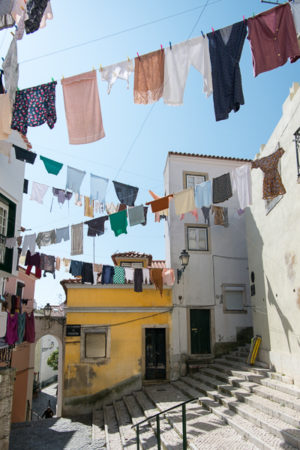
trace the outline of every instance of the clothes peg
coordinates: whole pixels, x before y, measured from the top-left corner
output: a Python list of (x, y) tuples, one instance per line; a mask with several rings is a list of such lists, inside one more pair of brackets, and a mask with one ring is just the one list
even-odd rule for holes
[(12, 32), (9, 33), (14, 37), (16, 35)]
[(1, 58), (4, 63), (4, 58), (2, 56)]
[(170, 40), (169, 42), (170, 50), (172, 50), (172, 45)]
[(202, 37), (205, 38), (205, 36), (202, 30), (201, 31)]
[(140, 56), (138, 52), (137, 51), (137, 55), (140, 60)]
[(243, 14), (243, 20), (245, 23), (245, 16)]
[(53, 77), (51, 79), (53, 83), (55, 81)]
[(14, 26), (16, 30), (18, 30), (18, 26), (15, 24)]
[(62, 81), (64, 79), (64, 75), (62, 75)]
[(101, 71), (102, 73), (103, 69), (103, 68), (101, 64), (100, 65), (99, 71)]
[(161, 49), (163, 52), (163, 47), (161, 43), (160, 47), (161, 45)]
[(127, 59), (129, 63), (130, 61), (130, 59), (127, 55)]
[(215, 31), (213, 27), (211, 27), (213, 33), (214, 35)]

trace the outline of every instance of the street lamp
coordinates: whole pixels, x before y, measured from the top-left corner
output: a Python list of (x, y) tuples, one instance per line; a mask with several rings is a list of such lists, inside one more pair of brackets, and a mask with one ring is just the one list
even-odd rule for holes
[(48, 303), (47, 303), (44, 308), (44, 316), (48, 318), (50, 318), (52, 310), (51, 305)]
[(184, 271), (189, 262), (190, 255), (188, 253), (184, 248), (181, 253), (179, 257), (181, 264), (181, 268), (179, 269), (177, 269), (177, 282), (179, 285), (179, 282)]

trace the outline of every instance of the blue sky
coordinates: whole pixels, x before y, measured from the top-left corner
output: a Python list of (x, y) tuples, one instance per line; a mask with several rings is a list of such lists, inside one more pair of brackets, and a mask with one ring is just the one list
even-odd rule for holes
[[(192, 67), (186, 85), (183, 107), (170, 107), (161, 100), (154, 105), (134, 105), (133, 100), (133, 75), (127, 91), (125, 82), (118, 80), (108, 96), (106, 83), (102, 82), (98, 71), (98, 84), (106, 138), (91, 144), (75, 146), (69, 145), (60, 79), (121, 61), (155, 50), (172, 42), (174, 44), (210, 31), (227, 26), (272, 7), (257, 0), (209, 0), (205, 9), (206, 0), (171, 0), (144, 2), (118, 0), (111, 2), (68, 0), (51, 0), (54, 18), (46, 27), (18, 42), (20, 68), (19, 87), (21, 89), (57, 80), (57, 123), (52, 131), (45, 125), (29, 129), (27, 135), (36, 153), (66, 164), (58, 176), (49, 175), (38, 157), (34, 166), (26, 165), (26, 179), (61, 188), (65, 187), (67, 165), (139, 187), (137, 205), (150, 200), (148, 188), (163, 196), (163, 171), (168, 151), (187, 152), (247, 158), (254, 158), (261, 144), (266, 143), (281, 115), (282, 105), (293, 82), (299, 80), (299, 63), (287, 65), (254, 78), (249, 41), (246, 39), (240, 63), (245, 101), (239, 112), (231, 114), (228, 120), (215, 122), (212, 96), (208, 100), (202, 91), (202, 76)], [(164, 225), (155, 223), (150, 211), (147, 226), (128, 227), (128, 234), (116, 238), (108, 225), (104, 235), (96, 239), (96, 262), (111, 264), (111, 254), (118, 251), (134, 251), (151, 253), (155, 259), (165, 259)], [(53, 209), (50, 213), (52, 195), (49, 189), (42, 206), (29, 200), (29, 195), (24, 195), (22, 225), (37, 232), (84, 221), (83, 209), (74, 206), (74, 200), (60, 208), (55, 198)], [(70, 276), (61, 270), (54, 281), (50, 274), (36, 283), (36, 299), (41, 306), (48, 302), (55, 304), (65, 297), (59, 281)], [(42, 248), (45, 253), (70, 258), (70, 242)], [(11, 40), (10, 29), (0, 32), (0, 56), (4, 57)], [(92, 238), (84, 237), (84, 255), (75, 258), (84, 261), (92, 261)], [(117, 202), (113, 186), (110, 181), (107, 200)], [(89, 176), (85, 176), (81, 193), (89, 195)]]

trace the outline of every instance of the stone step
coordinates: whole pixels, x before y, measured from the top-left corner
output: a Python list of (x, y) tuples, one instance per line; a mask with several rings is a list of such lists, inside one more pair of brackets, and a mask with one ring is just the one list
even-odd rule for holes
[[(156, 436), (152, 428), (148, 422), (143, 423), (145, 424), (140, 425), (139, 429), (140, 443), (143, 450), (157, 449), (157, 441)], [(132, 423), (136, 424), (146, 419), (145, 415), (143, 414), (142, 410), (133, 395), (128, 395), (123, 398), (123, 400), (126, 405), (131, 417)], [(137, 428), (133, 429), (136, 437), (136, 429)]]
[(263, 379), (267, 379), (269, 378), (265, 375), (258, 373), (257, 374), (257, 370), (262, 370), (256, 368), (252, 370), (251, 369), (246, 367), (242, 367), (238, 365), (229, 365), (219, 360), (218, 363), (211, 364), (211, 368), (246, 380), (249, 381), (253, 382), (258, 383)]
[(300, 449), (300, 430), (296, 428), (291, 426), (287, 426), (286, 422), (276, 417), (272, 417), (264, 412), (258, 410), (247, 404), (232, 400), (230, 397), (225, 396), (221, 395), (220, 400), (224, 406), (238, 414), (240, 416), (247, 420), (252, 424), (258, 426), (277, 437), (282, 439), (288, 444), (297, 449)]
[(104, 416), (103, 409), (101, 408), (94, 408), (92, 416), (92, 440), (95, 441), (101, 441), (105, 443), (106, 438), (105, 434), (104, 423)]
[[(291, 420), (295, 424), (299, 417), (298, 413), (296, 417), (292, 410), (282, 410), (277, 414), (270, 415), (265, 412), (268, 408), (273, 408), (275, 411), (274, 405), (264, 404), (264, 411), (258, 410), (248, 404), (241, 403), (232, 399), (232, 397), (226, 396), (215, 390), (213, 393), (214, 401), (221, 403), (227, 408), (240, 415), (254, 425), (261, 427), (269, 433), (273, 434), (279, 438), (283, 437), (286, 442), (296, 448), (300, 448), (300, 429), (290, 424)], [(201, 381), (201, 390), (203, 393), (203, 381), (206, 381), (206, 384), (210, 386), (216, 386), (217, 384), (214, 380), (202, 375), (202, 376), (198, 374), (197, 379)], [(257, 396), (254, 400), (256, 400), (256, 406), (264, 401)], [(285, 423), (281, 418), (280, 412), (284, 413)], [(212, 393), (208, 388), (206, 395), (210, 393), (210, 397), (212, 397)], [(197, 389), (197, 384), (194, 382), (193, 387)], [(219, 388), (222, 386), (224, 390), (226, 385), (220, 385)], [(227, 384), (228, 388), (235, 389)], [(232, 394), (229, 390), (227, 394)], [(279, 408), (276, 404), (276, 407), (279, 411)], [(243, 392), (247, 394), (247, 390)]]
[(260, 384), (263, 384), (262, 385), (290, 395), (297, 399), (300, 399), (300, 388), (296, 387), (297, 386), (287, 384), (281, 381), (273, 380), (269, 378), (265, 378), (261, 380), (260, 379)]
[[(199, 449), (232, 450), (256, 450), (258, 447), (245, 441), (243, 437), (230, 426), (225, 423), (223, 419), (212, 413), (205, 413), (201, 407), (194, 403), (189, 403), (187, 406), (187, 427), (188, 443), (191, 448)], [(172, 383), (172, 386), (178, 389), (186, 395), (192, 397), (199, 396), (199, 391), (186, 384), (184, 381), (180, 380)]]
[[(223, 355), (233, 357), (238, 358), (240, 358), (235, 360), (239, 361), (240, 360), (248, 364), (249, 351), (243, 351), (245, 352), (237, 351), (233, 351), (235, 352), (231, 352), (227, 355)], [(255, 366), (263, 368), (270, 370), (268, 364), (257, 359), (256, 358), (254, 365)]]
[(295, 450), (295, 447), (288, 444), (280, 437), (278, 437), (257, 425), (252, 423), (248, 420), (232, 411), (227, 407), (222, 405), (218, 402), (216, 402), (207, 397), (200, 397), (199, 400), (201, 404), (219, 417), (226, 421), (227, 424), (231, 426), (242, 436), (261, 449), (266, 450)]
[(269, 372), (268, 375), (270, 378), (275, 380), (283, 382), (287, 384), (294, 384), (294, 382), (293, 378), (290, 377), (276, 372)]
[(119, 432), (118, 423), (115, 415), (114, 406), (112, 405), (108, 405), (103, 407), (104, 415), (104, 425), (106, 440), (106, 448), (109, 450), (122, 450), (123, 448)]
[(268, 376), (268, 374), (272, 371), (269, 369), (260, 367), (256, 365), (249, 365), (244, 361), (245, 362), (238, 361), (234, 361), (229, 359), (224, 356), (224, 357), (216, 359), (212, 365), (216, 364), (219, 365), (225, 365), (231, 368), (239, 370), (252, 372), (263, 376)]
[(123, 400), (119, 400), (114, 402), (114, 407), (117, 420), (119, 428), (119, 432), (121, 437), (121, 441), (124, 448), (132, 450), (136, 450), (136, 434), (132, 426), (132, 422), (126, 406)]
[(213, 377), (225, 383), (233, 384), (233, 386), (247, 390), (249, 392), (253, 392), (259, 396), (288, 407), (298, 411), (300, 411), (300, 399), (295, 398), (295, 396), (270, 388), (240, 379), (236, 377), (233, 377), (223, 372), (219, 372), (211, 368), (205, 368), (200, 371), (206, 375)]
[[(160, 433), (161, 443), (163, 447), (167, 450), (182, 450), (182, 440), (178, 434), (171, 426), (167, 420), (160, 415)], [(160, 412), (149, 398), (144, 391), (139, 391), (134, 393), (135, 398), (142, 409), (146, 418), (151, 416), (156, 413)], [(156, 419), (150, 421), (151, 427), (156, 434)], [(164, 389), (164, 385), (159, 388)]]

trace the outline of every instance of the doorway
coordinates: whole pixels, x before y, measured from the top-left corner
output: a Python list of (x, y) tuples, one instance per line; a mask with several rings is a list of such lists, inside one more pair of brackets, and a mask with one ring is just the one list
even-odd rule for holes
[(207, 354), (211, 353), (210, 336), (210, 309), (190, 309), (190, 336), (191, 350), (191, 354)]
[(145, 363), (145, 379), (148, 380), (166, 379), (166, 328), (145, 328), (145, 356), (146, 354)]

